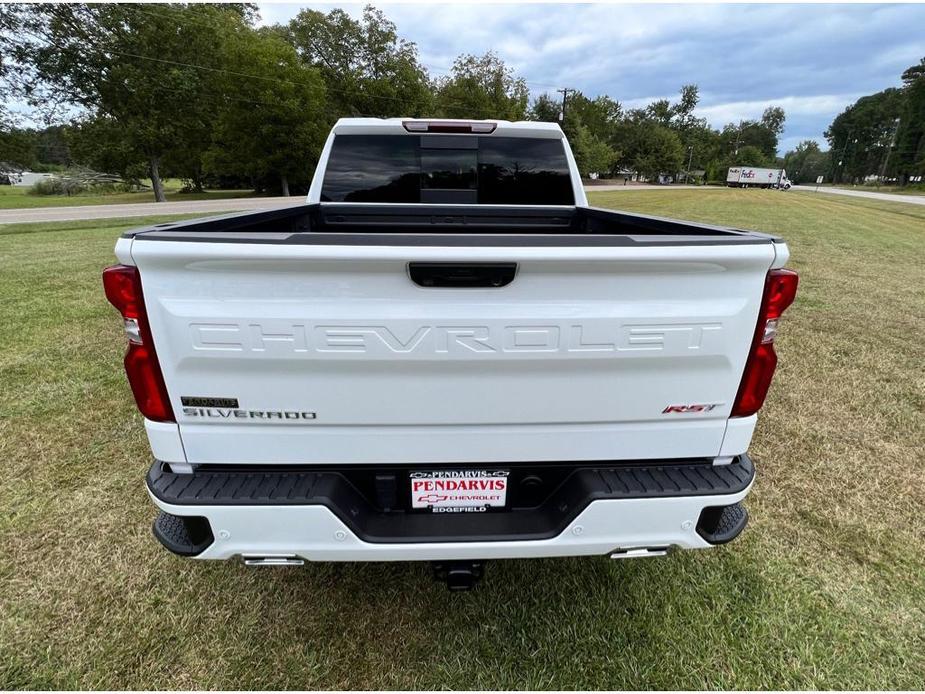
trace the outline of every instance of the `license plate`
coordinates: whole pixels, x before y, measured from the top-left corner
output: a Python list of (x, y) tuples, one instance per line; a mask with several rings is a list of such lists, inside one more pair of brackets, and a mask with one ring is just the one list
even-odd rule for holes
[(505, 507), (509, 472), (505, 470), (438, 470), (436, 471), (415, 471), (410, 473), (411, 502), (414, 509), (430, 508), (434, 512), (474, 512), (486, 510), (491, 507)]

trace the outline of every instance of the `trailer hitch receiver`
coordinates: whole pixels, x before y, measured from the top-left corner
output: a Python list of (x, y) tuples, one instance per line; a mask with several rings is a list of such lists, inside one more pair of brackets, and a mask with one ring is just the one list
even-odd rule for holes
[(469, 591), (480, 581), (484, 573), (485, 561), (481, 560), (475, 561), (455, 561), (433, 562), (432, 567), (435, 581), (445, 582), (449, 591)]

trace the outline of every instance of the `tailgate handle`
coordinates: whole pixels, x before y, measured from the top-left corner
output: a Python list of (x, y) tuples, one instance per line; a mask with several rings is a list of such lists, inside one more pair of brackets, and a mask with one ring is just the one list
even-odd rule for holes
[(464, 288), (501, 287), (508, 285), (514, 278), (517, 270), (517, 264), (512, 262), (486, 262), (464, 263), (442, 262), (409, 262), (408, 267), (409, 275), (413, 282), (422, 287)]

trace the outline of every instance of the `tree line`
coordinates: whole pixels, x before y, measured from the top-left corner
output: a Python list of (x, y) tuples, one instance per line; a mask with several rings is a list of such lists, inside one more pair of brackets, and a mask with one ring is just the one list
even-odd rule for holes
[(859, 184), (872, 181), (894, 183), (901, 186), (922, 182), (925, 175), (925, 57), (902, 73), (902, 87), (887, 89), (858, 99), (835, 118), (824, 133), (830, 149), (824, 150), (815, 140), (805, 140), (784, 156), (782, 163), (791, 179), (798, 183), (814, 182), (820, 175), (826, 182)]
[(259, 27), (257, 9), (251, 4), (176, 4), (148, 5), (110, 4), (26, 4), (0, 5), (0, 94), (5, 104), (12, 96), (30, 105), (51, 124), (45, 128), (15, 128), (15, 115), (0, 109), (0, 162), (21, 166), (80, 164), (135, 180), (150, 179), (157, 200), (164, 200), (163, 177), (182, 177), (190, 188), (243, 185), (285, 193), (306, 190), (326, 134), (335, 120), (341, 116), (529, 119), (560, 122), (570, 141), (582, 174), (617, 175), (632, 172), (648, 178), (661, 174), (688, 176), (692, 170), (706, 180), (724, 180), (727, 167), (735, 165), (770, 166), (778, 164), (777, 149), (786, 118), (781, 107), (769, 107), (758, 120), (744, 120), (716, 129), (694, 114), (700, 98), (697, 85), (683, 85), (677, 98), (630, 109), (607, 95), (591, 97), (576, 91), (541, 93), (531, 100), (531, 85), (494, 53), (459, 56), (445, 75), (434, 76), (421, 61), (415, 44), (399, 35), (396, 26), (379, 10), (368, 5), (357, 20), (342, 11), (303, 10), (288, 23)]
[(894, 181), (900, 185), (921, 181), (925, 173), (925, 57), (902, 73), (902, 87), (888, 89), (862, 97), (836, 117), (824, 134), (830, 147), (827, 173), (836, 182), (860, 183), (872, 177)]

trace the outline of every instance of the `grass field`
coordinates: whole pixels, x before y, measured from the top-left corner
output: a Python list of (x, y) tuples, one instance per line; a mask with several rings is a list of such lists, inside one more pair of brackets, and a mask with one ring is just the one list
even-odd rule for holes
[(920, 520), (925, 503), (925, 208), (863, 200), (822, 198), (793, 192), (678, 190), (594, 193), (593, 204), (779, 232), (791, 243), (791, 266), (802, 273), (800, 295), (786, 316), (778, 342), (782, 363), (751, 448), (760, 475), (748, 502), (753, 521), (742, 537), (727, 547), (701, 552), (677, 552), (661, 559), (614, 562), (604, 558), (495, 562), (479, 590), (456, 595), (431, 582), (426, 565), (310, 565), (300, 569), (247, 569), (237, 563), (197, 563), (170, 556), (150, 535), (153, 508), (143, 486), (150, 453), (119, 362), (125, 347), (119, 319), (101, 295), (100, 269), (111, 262), (114, 238), (126, 225), (114, 221), (10, 226), (0, 229), (0, 688), (794, 688), (920, 688), (925, 680), (925, 535)]
[[(32, 195), (29, 188), (8, 186), (0, 186), (0, 209), (7, 209), (117, 204), (155, 202), (152, 191), (143, 191), (127, 193), (109, 193), (103, 194), (90, 192), (71, 196), (47, 195)], [(165, 179), (165, 194), (168, 201), (215, 200), (255, 196), (253, 190), (207, 190), (202, 193), (179, 193), (183, 183), (178, 179)]]

